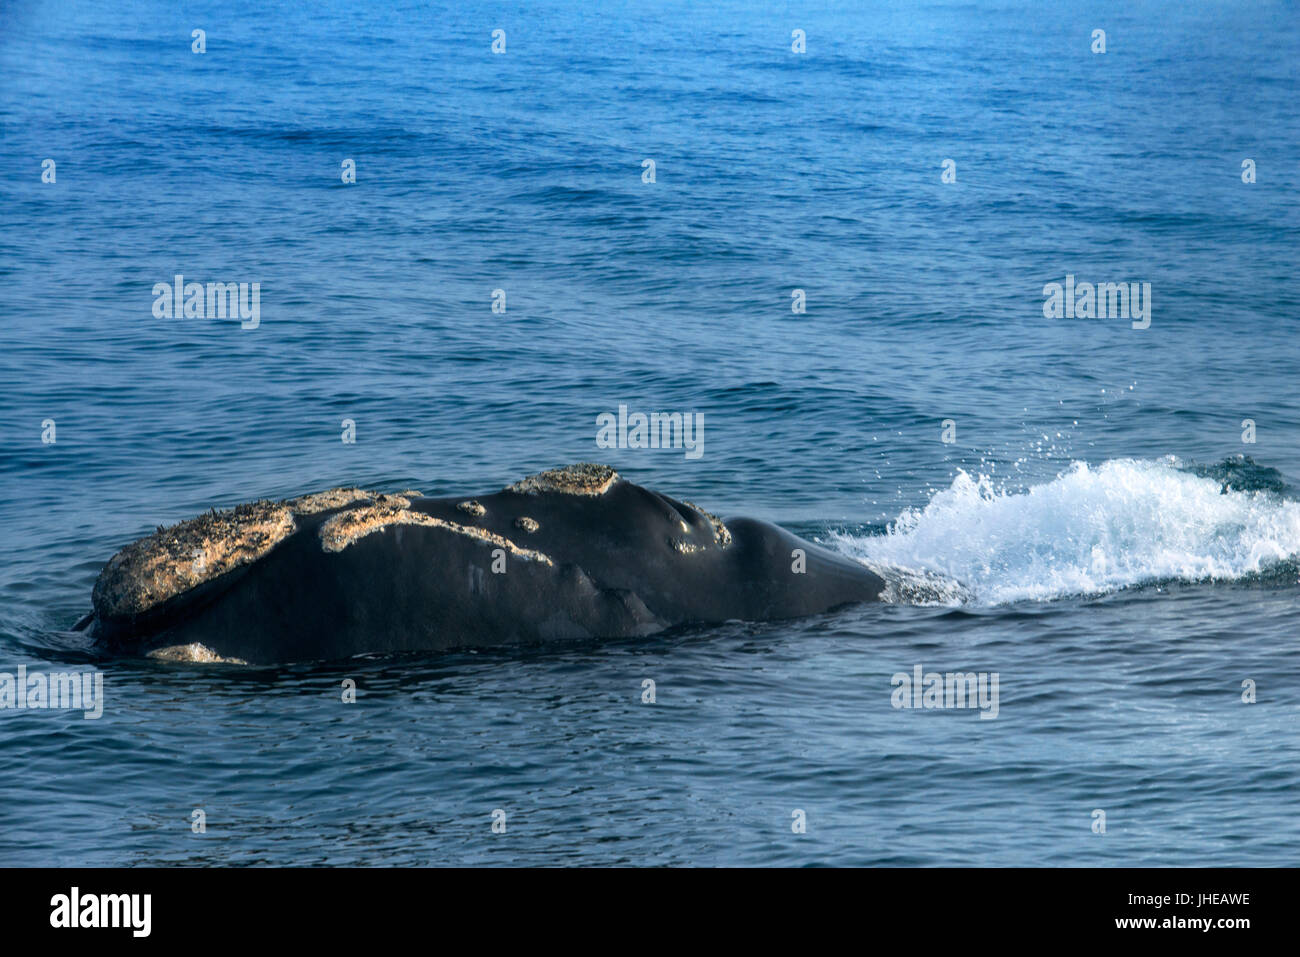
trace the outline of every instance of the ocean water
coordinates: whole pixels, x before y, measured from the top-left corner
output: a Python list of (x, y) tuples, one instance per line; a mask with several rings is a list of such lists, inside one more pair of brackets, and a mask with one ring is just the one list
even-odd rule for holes
[[(616, 4), (113, 4), (7, 3), (0, 25), (0, 671), (96, 668), (104, 674), (104, 713), (0, 710), (0, 864), (1294, 865), (1300, 855), (1300, 411), (1297, 283), (1300, 20), (1292, 3)], [(179, 666), (101, 657), (73, 632), (102, 564), (128, 541), (205, 509), (345, 484), (473, 494), (550, 466), (587, 459), (709, 510), (774, 520), (886, 572), (892, 601), (799, 621), (692, 628), (644, 640), (257, 668)], [(596, 416), (618, 408), (703, 414), (703, 452), (596, 448)], [(230, 319), (155, 317), (153, 288), (175, 277), (261, 284), (257, 328)], [(916, 669), (999, 675), (997, 718), (969, 709), (894, 708), (894, 675)], [(1045, 318), (1043, 288), (1077, 281), (1150, 283), (1148, 328), (1121, 318)]]

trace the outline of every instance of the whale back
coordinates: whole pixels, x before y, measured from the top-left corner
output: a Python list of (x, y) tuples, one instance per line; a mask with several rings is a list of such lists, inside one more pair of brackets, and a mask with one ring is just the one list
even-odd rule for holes
[(359, 653), (449, 649), (592, 638), (648, 635), (680, 624), (793, 617), (878, 598), (884, 583), (865, 568), (778, 528), (752, 519), (723, 520), (701, 509), (627, 481), (607, 466), (585, 464), (539, 473), (494, 493), (470, 498), (338, 489), (277, 503), (263, 502), (196, 518), (133, 543), (110, 560), (94, 589), (95, 633), (109, 647), (163, 657), (260, 662), (343, 657)]

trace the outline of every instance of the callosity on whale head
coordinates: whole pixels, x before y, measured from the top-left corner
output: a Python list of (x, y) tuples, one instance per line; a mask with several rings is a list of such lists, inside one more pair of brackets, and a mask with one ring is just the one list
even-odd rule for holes
[(337, 658), (359, 654), (452, 649), (588, 638), (648, 635), (681, 624), (797, 617), (879, 597), (884, 582), (865, 567), (767, 523), (746, 519), (727, 520), (624, 480), (609, 466), (581, 464), (535, 474), (493, 494), (432, 499), (410, 490), (392, 494), (343, 487), (280, 502), (260, 501), (202, 515), (129, 544), (108, 562), (95, 585), (86, 626), (105, 650), (169, 660), (258, 663)]

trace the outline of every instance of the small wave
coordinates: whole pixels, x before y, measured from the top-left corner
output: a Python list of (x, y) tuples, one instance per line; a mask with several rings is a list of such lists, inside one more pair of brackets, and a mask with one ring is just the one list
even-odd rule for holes
[(966, 603), (993, 604), (1103, 593), (1156, 581), (1234, 580), (1271, 573), (1300, 555), (1300, 503), (1281, 497), (1271, 476), (1243, 490), (1241, 459), (1216, 467), (1181, 466), (1175, 458), (1156, 460), (1115, 459), (1094, 467), (1079, 461), (1050, 482), (1023, 490), (998, 490), (989, 477), (959, 472), (949, 488), (938, 491), (923, 508), (904, 510), (882, 535), (832, 534), (832, 543), (844, 553), (880, 571), (891, 584), (885, 599), (913, 603)]

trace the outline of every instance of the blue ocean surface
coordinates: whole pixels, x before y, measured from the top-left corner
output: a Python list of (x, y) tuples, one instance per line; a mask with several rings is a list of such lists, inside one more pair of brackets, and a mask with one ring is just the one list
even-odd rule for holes
[[(1300, 238), (1300, 16), (1294, 3), (586, 3), (17, 3), (0, 13), (0, 672), (100, 670), (104, 712), (0, 708), (0, 865), (1295, 865), (1300, 858), (1300, 286), (1295, 275)], [(106, 658), (73, 631), (105, 561), (129, 541), (208, 509), (348, 484), (446, 495), (492, 491), (535, 470), (592, 459), (680, 500), (777, 522), (885, 572), (890, 601), (797, 621), (700, 626), (645, 639), (261, 668)], [(597, 417), (619, 408), (701, 414), (703, 451), (597, 447)], [(158, 312), (155, 285), (184, 281), (259, 283), (257, 323)], [(930, 672), (998, 675), (998, 710), (898, 707), (895, 677)], [(1147, 283), (1146, 318), (1047, 315), (1045, 286)]]

